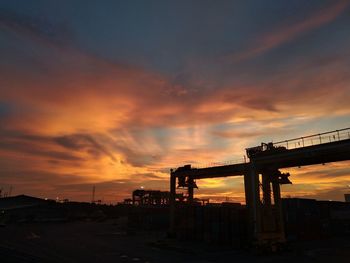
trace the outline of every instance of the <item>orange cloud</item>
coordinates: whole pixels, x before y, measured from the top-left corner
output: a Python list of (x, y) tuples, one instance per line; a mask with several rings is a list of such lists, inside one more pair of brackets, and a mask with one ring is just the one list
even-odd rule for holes
[[(228, 82), (212, 89), (192, 89), (192, 82), (182, 86), (174, 83), (167, 77), (143, 68), (111, 62), (81, 51), (64, 43), (59, 44), (32, 28), (28, 29), (24, 23), (14, 27), (16, 34), (30, 41), (35, 41), (51, 58), (37, 56), (38, 67), (21, 68), (2, 67), (0, 79), (0, 99), (11, 105), (9, 113), (1, 117), (0, 138), (0, 175), (3, 183), (16, 185), (17, 190), (42, 196), (53, 195), (60, 191), (70, 198), (81, 198), (88, 201), (92, 184), (96, 184), (107, 193), (110, 199), (123, 198), (136, 187), (159, 188), (168, 189), (169, 168), (186, 163), (202, 164), (239, 159), (243, 160), (244, 148), (274, 136), (287, 136), (312, 119), (322, 116), (336, 116), (349, 114), (349, 89), (348, 58), (346, 54), (323, 63), (304, 61), (262, 81), (252, 79), (249, 84)], [(346, 6), (343, 1), (323, 14), (314, 15), (313, 22), (305, 21), (288, 29), (289, 35), (278, 31), (263, 39), (263, 52), (295, 37), (306, 30), (310, 30), (334, 19)], [(231, 194), (237, 199), (243, 199), (242, 180), (226, 179), (200, 182), (199, 196), (208, 196), (222, 200)], [(309, 193), (316, 194), (320, 191), (329, 191), (341, 183), (340, 178), (335, 186), (332, 181), (324, 181), (324, 188), (317, 184), (322, 173), (307, 176), (308, 180), (296, 176), (296, 186), (289, 191), (295, 195)], [(313, 190), (301, 185), (306, 183), (310, 185), (314, 184)], [(302, 131), (313, 128), (305, 126)], [(206, 80), (196, 80), (202, 83)]]

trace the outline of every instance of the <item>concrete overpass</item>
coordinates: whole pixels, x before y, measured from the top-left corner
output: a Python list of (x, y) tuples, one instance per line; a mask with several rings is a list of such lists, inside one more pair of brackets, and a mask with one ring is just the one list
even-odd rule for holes
[[(350, 128), (344, 129), (297, 138), (274, 143), (263, 143), (259, 146), (247, 148), (246, 152), (249, 158), (248, 162), (202, 168), (193, 168), (189, 164), (171, 171), (170, 178), (170, 233), (174, 233), (175, 225), (176, 187), (176, 182), (178, 182), (177, 187), (187, 188), (188, 192), (187, 198), (187, 202), (191, 204), (196, 186), (195, 180), (207, 178), (213, 178), (233, 176), (244, 176), (245, 193), (246, 203), (249, 213), (250, 222), (252, 231), (251, 238), (259, 244), (279, 242), (284, 242), (285, 238), (282, 217), (280, 187), (281, 184), (290, 183), (288, 174), (281, 173), (278, 169), (293, 167), (297, 167), (350, 160)], [(271, 196), (273, 192), (273, 201)]]

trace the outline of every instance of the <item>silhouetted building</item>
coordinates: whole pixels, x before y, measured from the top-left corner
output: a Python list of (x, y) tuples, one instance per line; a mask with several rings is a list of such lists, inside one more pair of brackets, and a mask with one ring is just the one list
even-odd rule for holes
[(19, 196), (1, 198), (0, 201), (0, 209), (3, 210), (14, 209), (30, 207), (48, 203), (49, 201), (39, 198), (29, 196), (25, 195), (17, 195)]

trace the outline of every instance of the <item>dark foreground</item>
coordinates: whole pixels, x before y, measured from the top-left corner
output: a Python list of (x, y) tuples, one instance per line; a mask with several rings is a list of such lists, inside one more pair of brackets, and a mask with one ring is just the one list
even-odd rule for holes
[(68, 262), (175, 262), (281, 262), (327, 262), (348, 263), (350, 256), (350, 238), (327, 239), (319, 241), (298, 242), (298, 244), (290, 244), (288, 251), (271, 255), (259, 255), (247, 250), (243, 251), (233, 250), (228, 248), (216, 247), (201, 244), (185, 243), (166, 239), (164, 233), (158, 232), (146, 233), (126, 231), (125, 220), (121, 217), (118, 221), (92, 222), (48, 223), (34, 223), (12, 224), (0, 228), (0, 262), (59, 262), (63, 263)]

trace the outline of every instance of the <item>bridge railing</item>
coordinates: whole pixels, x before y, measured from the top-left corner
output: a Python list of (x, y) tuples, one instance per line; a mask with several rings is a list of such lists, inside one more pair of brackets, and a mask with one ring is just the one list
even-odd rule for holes
[(287, 149), (293, 149), (322, 144), (338, 141), (349, 139), (350, 139), (350, 128), (346, 128), (344, 129), (336, 130), (324, 133), (317, 134), (286, 140), (273, 143), (274, 147), (284, 147)]

